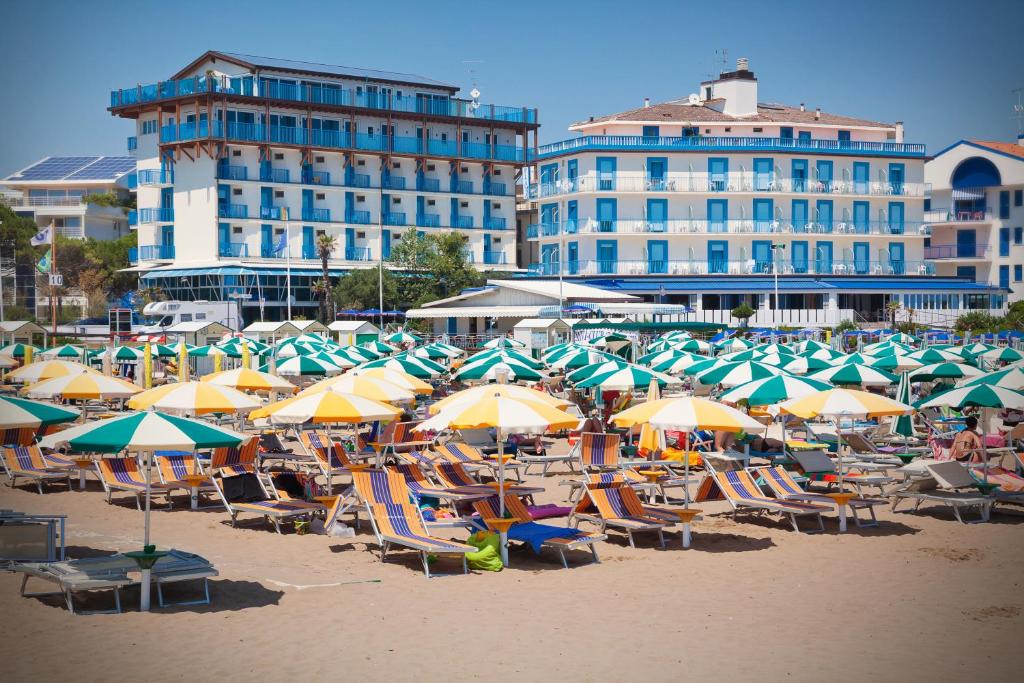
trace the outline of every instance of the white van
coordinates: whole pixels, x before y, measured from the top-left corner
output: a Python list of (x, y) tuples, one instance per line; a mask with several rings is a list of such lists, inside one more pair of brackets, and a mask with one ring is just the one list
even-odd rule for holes
[(157, 334), (178, 323), (195, 321), (218, 322), (233, 330), (240, 330), (243, 326), (236, 302), (213, 302), (202, 300), (195, 301), (162, 301), (149, 303), (143, 309), (142, 314), (150, 321), (140, 330), (140, 334)]

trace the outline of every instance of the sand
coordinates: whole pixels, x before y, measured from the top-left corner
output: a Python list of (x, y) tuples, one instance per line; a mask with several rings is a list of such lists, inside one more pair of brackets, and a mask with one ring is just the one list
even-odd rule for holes
[[(639, 535), (635, 550), (615, 531), (599, 548), (602, 564), (588, 564), (585, 553), (572, 556), (570, 570), (562, 569), (556, 555), (533, 556), (529, 550), (513, 550), (510, 570), (424, 579), (416, 555), (399, 551), (381, 565), (365, 531), (352, 539), (277, 534), (255, 519), (233, 530), (223, 510), (191, 512), (180, 496), (176, 510), (153, 513), (153, 539), (162, 546), (197, 552), (213, 561), (221, 573), (210, 585), (214, 604), (115, 615), (71, 616), (59, 600), (19, 597), (20, 577), (0, 572), (1, 657), (5, 681), (62, 680), (90, 681), (143, 675), (146, 681), (326, 679), (415, 680), (627, 680), (666, 681), (703, 676), (715, 681), (856, 679), (956, 681), (968, 678), (1016, 677), (1024, 604), (1024, 516), (996, 512), (989, 524), (962, 525), (938, 507), (910, 515), (879, 508), (881, 527), (838, 534), (834, 515), (826, 521), (826, 534), (798, 534), (772, 519), (730, 519), (724, 503), (701, 504), (708, 514), (696, 524), (692, 549), (682, 550), (678, 533), (670, 534), (668, 550), (657, 549), (653, 536)], [(140, 547), (143, 519), (127, 495), (111, 506), (92, 480), (88, 490), (40, 494), (28, 489), (0, 488), (0, 507), (68, 515), (69, 552), (73, 557)], [(548, 488), (538, 501), (564, 501), (563, 474), (529, 478)], [(126, 606), (137, 608), (138, 590), (125, 592)], [(457, 570), (455, 562), (442, 561), (437, 570)]]

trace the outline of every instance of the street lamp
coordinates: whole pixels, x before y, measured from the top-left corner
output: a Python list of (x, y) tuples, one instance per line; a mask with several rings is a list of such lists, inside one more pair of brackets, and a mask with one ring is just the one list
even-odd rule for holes
[(778, 264), (776, 257), (776, 251), (784, 251), (786, 245), (782, 243), (774, 244), (771, 245), (772, 255), (772, 267), (774, 279), (774, 294), (775, 298), (772, 310), (773, 330), (776, 331), (778, 330), (777, 310), (779, 309), (779, 305)]

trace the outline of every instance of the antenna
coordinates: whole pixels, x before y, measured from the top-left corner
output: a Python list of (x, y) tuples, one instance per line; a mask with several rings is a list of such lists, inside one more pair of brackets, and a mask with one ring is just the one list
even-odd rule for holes
[(721, 61), (722, 65), (721, 72), (725, 72), (729, 70), (728, 57), (728, 52), (727, 48), (723, 48), (716, 51), (716, 55), (720, 56)]
[(1024, 102), (1022, 102), (1022, 93), (1024, 93), (1024, 88), (1018, 88), (1011, 91), (1017, 95), (1017, 103), (1013, 106), (1014, 114), (1017, 120), (1017, 132), (1018, 136), (1024, 134)]
[(461, 62), (467, 67), (467, 71), (471, 81), (472, 87), (469, 93), (472, 100), (469, 105), (472, 110), (477, 110), (480, 106), (479, 98), (481, 94), (477, 86), (477, 80), (476, 67), (472, 65), (483, 64), (484, 60), (475, 59), (471, 59)]

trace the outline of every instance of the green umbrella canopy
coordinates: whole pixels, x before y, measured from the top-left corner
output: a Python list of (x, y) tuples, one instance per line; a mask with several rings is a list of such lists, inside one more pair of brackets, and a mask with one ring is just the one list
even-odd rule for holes
[(576, 383), (584, 381), (598, 375), (605, 374), (610, 371), (627, 367), (631, 364), (619, 358), (607, 359), (596, 363), (585, 365), (567, 374), (565, 378), (569, 383)]
[(535, 369), (517, 362), (511, 359), (503, 359), (499, 357), (494, 357), (477, 363), (464, 365), (455, 372), (452, 376), (465, 380), (497, 379), (502, 371), (506, 373), (509, 380), (514, 381), (522, 380), (529, 381), (536, 381), (541, 379), (543, 375)]
[(593, 376), (576, 384), (577, 388), (596, 388), (606, 390), (639, 390), (648, 388), (652, 381), (656, 381), (660, 387), (680, 383), (674, 378), (637, 365), (627, 364), (626, 367), (614, 369)]
[(84, 347), (68, 344), (65, 344), (57, 346), (51, 347), (39, 353), (43, 358), (52, 359), (60, 358), (63, 359), (77, 359), (81, 358), (84, 352)]
[(34, 345), (21, 343), (16, 343), (3, 346), (0, 350), (0, 355), (4, 355), (16, 358), (23, 358), (25, 354), (25, 349), (31, 349), (34, 356), (39, 353), (40, 349)]
[(909, 373), (910, 382), (928, 382), (938, 380), (958, 380), (976, 377), (984, 373), (972, 366), (949, 362), (944, 362), (923, 366)]
[(710, 369), (715, 368), (730, 362), (719, 359), (706, 359), (708, 360), (697, 361), (692, 364), (688, 365), (680, 370), (681, 374), (689, 376), (696, 376)]
[(977, 356), (989, 363), (999, 362), (1000, 363), (1011, 363), (1024, 359), (1024, 354), (1010, 347), (1003, 347), (987, 351)]
[(891, 372), (900, 371), (909, 371), (916, 370), (926, 365), (919, 361), (912, 359), (905, 355), (887, 355), (872, 358), (867, 365), (874, 368), (884, 370)]
[(915, 351), (905, 354), (909, 358), (920, 361), (926, 364), (931, 364), (945, 362), (964, 362), (964, 359), (955, 353), (948, 351), (932, 348), (927, 348), (921, 350)]
[(707, 370), (696, 375), (697, 382), (707, 385), (716, 385), (721, 384), (728, 387), (734, 386), (762, 378), (786, 374), (783, 370), (773, 366), (751, 361), (729, 362)]
[(745, 399), (750, 406), (761, 406), (772, 405), (790, 399), (803, 397), (816, 393), (834, 388), (830, 383), (807, 378), (784, 375), (775, 376), (762, 378), (738, 385), (724, 392), (719, 398), (722, 402), (735, 403)]
[[(343, 369), (330, 362), (309, 356), (296, 356), (276, 361), (276, 374), (283, 376), (321, 376), (339, 373)], [(259, 372), (269, 372), (269, 362), (259, 368)]]
[(60, 407), (48, 403), (13, 397), (0, 396), (0, 429), (9, 429), (25, 427), (44, 427), (55, 424), (72, 421), (78, 418), (81, 413), (77, 410)]
[(274, 346), (273, 353), (276, 358), (287, 358), (310, 355), (319, 351), (325, 350), (324, 345), (306, 342), (281, 342)]
[(410, 333), (403, 331), (399, 331), (384, 338), (384, 341), (394, 344), (418, 343), (422, 342), (422, 338)]
[(482, 347), (486, 349), (508, 349), (523, 348), (526, 346), (523, 342), (507, 337), (497, 337), (486, 342)]
[(596, 349), (587, 349), (583, 349), (573, 350), (564, 354), (559, 354), (558, 358), (552, 357), (548, 357), (545, 362), (550, 369), (561, 371), (568, 371), (575, 370), (590, 365), (598, 364), (611, 360), (622, 361), (621, 357)]
[(915, 404), (916, 408), (939, 407), (947, 407), (955, 409), (960, 409), (971, 407), (1024, 410), (1024, 392), (993, 385), (980, 384), (976, 385), (955, 387), (943, 392), (929, 396)]
[(823, 342), (812, 339), (808, 339), (795, 344), (795, 350), (799, 353), (805, 353), (809, 351), (813, 351), (825, 349), (831, 350), (831, 347)]
[(339, 353), (355, 359), (361, 359), (360, 361), (376, 360), (386, 356), (389, 354), (383, 354), (364, 346), (351, 345), (341, 347), (331, 352), (334, 353)]
[(359, 367), (366, 368), (387, 368), (400, 371), (421, 379), (427, 379), (439, 376), (447, 371), (444, 367), (428, 359), (419, 358), (405, 354), (400, 354), (395, 356), (383, 358), (367, 362)]
[(754, 342), (738, 337), (728, 339), (719, 341), (714, 344), (715, 347), (722, 351), (728, 352), (749, 349), (756, 345)]
[(897, 377), (885, 371), (859, 364), (844, 364), (813, 373), (809, 378), (830, 382), (838, 386), (883, 386), (897, 383)]
[[(908, 415), (902, 415), (896, 417), (892, 422), (890, 428), (890, 433), (903, 436), (908, 438), (914, 435), (913, 422), (912, 416)], [(900, 377), (900, 382), (897, 389), (896, 400), (906, 405), (910, 405), (911, 399), (911, 393), (909, 373), (903, 372)]]
[(983, 374), (961, 382), (959, 386), (967, 386), (984, 385), (997, 386), (1014, 390), (1020, 391), (1024, 390), (1024, 368), (1020, 367), (1012, 367)]
[(40, 442), (41, 446), (54, 448), (66, 446), (74, 452), (91, 453), (147, 452), (166, 449), (195, 450), (238, 445), (251, 437), (202, 421), (169, 415), (158, 412), (145, 411), (87, 423), (44, 437)]
[(195, 347), (187, 352), (190, 357), (213, 357), (217, 356), (226, 357), (232, 356), (229, 351), (217, 345), (206, 345)]
[(399, 349), (384, 342), (375, 340), (375, 341), (366, 342), (357, 346), (364, 348), (380, 355), (389, 355), (399, 350)]
[(544, 368), (544, 363), (536, 360), (529, 356), (513, 349), (496, 349), (478, 353), (466, 359), (465, 364), (468, 365), (477, 362), (494, 358), (508, 358), (537, 370)]
[(755, 361), (768, 354), (760, 349), (754, 348), (745, 350), (721, 353), (717, 356), (717, 360), (732, 362)]
[(844, 358), (849, 355), (828, 347), (819, 349), (807, 350), (797, 354), (808, 359), (831, 361)]

